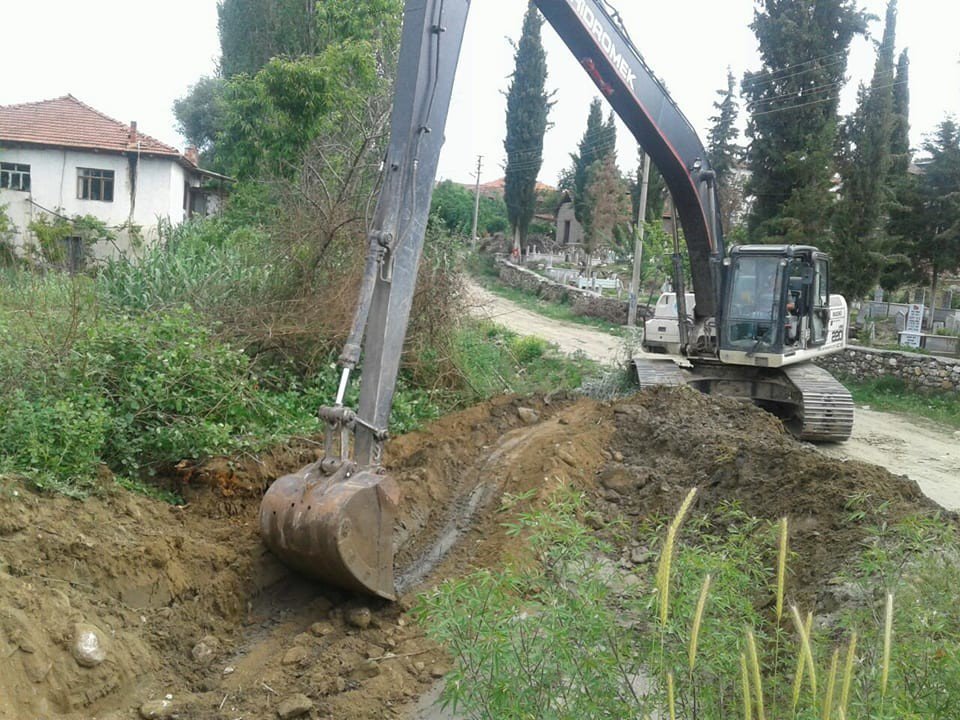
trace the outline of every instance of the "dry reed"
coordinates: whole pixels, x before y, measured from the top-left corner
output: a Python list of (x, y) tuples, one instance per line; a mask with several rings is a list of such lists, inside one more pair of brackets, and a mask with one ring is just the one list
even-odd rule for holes
[(752, 711), (751, 694), (749, 673), (745, 654), (740, 653), (741, 677), (741, 684), (744, 707), (744, 720), (752, 720)]
[(839, 649), (835, 649), (832, 656), (826, 691), (823, 701), (823, 705), (822, 720), (831, 720), (835, 690), (836, 680), (839, 658)]
[(888, 683), (892, 644), (893, 608), (893, 594), (888, 592), (886, 600), (883, 645), (883, 658), (881, 678), (881, 701), (885, 698)]
[(806, 663), (809, 667), (809, 672), (811, 691), (815, 698), (817, 693), (816, 673), (810, 641), (810, 632), (812, 628), (812, 614), (808, 614), (806, 626), (802, 620), (796, 606), (791, 606), (791, 610), (798, 634), (800, 635), (802, 653), (806, 659)]
[(689, 669), (692, 675), (695, 665), (699, 636), (707, 598), (711, 582), (711, 575), (707, 574), (702, 585), (697, 605), (692, 628), (688, 655), (689, 665)]
[(848, 706), (850, 689), (852, 682), (857, 641), (857, 636), (855, 631), (851, 636), (847, 651), (844, 667), (844, 673), (842, 685), (839, 711), (843, 718), (846, 714)]
[(759, 660), (755, 638), (752, 630), (748, 630), (747, 637), (750, 665), (751, 665), (752, 675), (758, 720), (765, 720), (764, 700), (763, 695), (762, 679)]
[(657, 583), (660, 605), (660, 620), (661, 626), (665, 626), (668, 618), (669, 598), (669, 589), (672, 558), (676, 535), (696, 495), (697, 489), (693, 488), (688, 493), (675, 517), (669, 527), (665, 543), (658, 567), (657, 576)]
[(777, 625), (779, 626), (783, 611), (783, 605), (785, 589), (786, 564), (788, 548), (788, 520), (785, 516), (780, 523), (779, 548), (777, 570), (776, 614)]

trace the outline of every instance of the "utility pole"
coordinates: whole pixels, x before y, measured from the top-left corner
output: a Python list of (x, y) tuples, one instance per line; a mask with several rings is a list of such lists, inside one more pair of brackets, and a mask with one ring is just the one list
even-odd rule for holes
[(644, 225), (648, 195), (650, 160), (649, 156), (644, 151), (642, 157), (641, 190), (637, 217), (635, 227), (635, 246), (633, 272), (630, 288), (628, 311), (628, 326), (636, 327), (640, 275), (643, 256), (643, 243), (645, 231)]
[(472, 230), (472, 249), (476, 249), (478, 237), (477, 234), (480, 197), (480, 181), (483, 159), (482, 154), (477, 160), (476, 180), (475, 191), (475, 203)]

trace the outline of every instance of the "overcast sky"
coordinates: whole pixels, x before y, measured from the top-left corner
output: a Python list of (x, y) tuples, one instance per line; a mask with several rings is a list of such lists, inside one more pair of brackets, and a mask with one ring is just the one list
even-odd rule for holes
[[(216, 24), (216, 0), (0, 0), (0, 26), (3, 30), (3, 69), (0, 78), (0, 104), (32, 101), (70, 94), (124, 123), (137, 119), (141, 130), (181, 149), (184, 143), (176, 131), (171, 106), (200, 75), (213, 73), (219, 52)], [(725, 86), (728, 65), (739, 80), (745, 70), (759, 68), (755, 39), (748, 26), (752, 18), (753, 0), (613, 0), (650, 67), (665, 81), (676, 101), (705, 140), (717, 90)], [(526, 3), (521, 0), (473, 0), (440, 167), (440, 176), (466, 182), (473, 176), (477, 155), (484, 155), (484, 182), (503, 176), (504, 91), (513, 66), (513, 52), (507, 37), (518, 38)], [(911, 60), (911, 105), (912, 143), (917, 146), (947, 113), (960, 113), (960, 4), (946, 0), (901, 0), (896, 49), (909, 48)], [(556, 91), (556, 104), (550, 116), (554, 126), (547, 134), (541, 180), (554, 184), (584, 130), (589, 103), (596, 89), (550, 27), (545, 25), (544, 38), (549, 64), (548, 88)], [(849, 84), (844, 92), (842, 110), (851, 111), (858, 81), (869, 81), (874, 59), (872, 44), (859, 39), (852, 49)], [(635, 143), (621, 126), (618, 150), (623, 169), (635, 167)], [(862, 6), (882, 18), (886, 0), (861, 0)], [(873, 25), (875, 36), (882, 35), (882, 21)]]

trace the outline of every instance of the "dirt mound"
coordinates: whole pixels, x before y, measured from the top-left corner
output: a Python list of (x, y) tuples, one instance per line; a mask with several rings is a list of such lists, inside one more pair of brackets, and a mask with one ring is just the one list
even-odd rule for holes
[[(177, 478), (188, 504), (180, 509), (122, 492), (82, 502), (35, 496), (14, 482), (0, 487), (0, 677), (0, 719), (45, 718), (120, 720), (141, 717), (178, 717), (196, 719), (268, 718), (303, 708), (306, 717), (351, 720), (404, 716), (401, 708), (444, 672), (447, 660), (406, 615), (406, 600), (392, 604), (356, 597), (296, 578), (262, 548), (255, 519), (260, 495), (272, 479), (317, 457), (317, 444), (310, 443), (263, 458), (216, 459), (201, 466), (181, 465)], [(475, 566), (496, 564), (506, 546), (499, 500), (504, 492), (546, 495), (561, 482), (580, 486), (612, 515), (672, 514), (688, 487), (699, 485), (701, 507), (736, 499), (747, 512), (775, 519), (786, 513), (795, 518), (793, 548), (812, 559), (797, 570), (797, 583), (814, 588), (855, 546), (862, 529), (848, 519), (847, 499), (854, 493), (888, 503), (892, 517), (929, 508), (914, 484), (870, 466), (827, 459), (783, 434), (777, 421), (751, 408), (681, 390), (649, 392), (613, 405), (565, 398), (532, 401), (506, 397), (440, 420), (425, 431), (393, 440), (388, 449), (388, 464), (404, 494), (397, 530), (399, 581), (408, 592)]]
[(808, 443), (800, 443), (785, 432), (777, 419), (757, 408), (729, 399), (705, 396), (689, 388), (660, 388), (639, 395), (615, 407), (616, 432), (611, 443), (618, 459), (606, 465), (599, 479), (611, 512), (625, 512), (629, 517), (672, 516), (691, 487), (699, 488), (694, 512), (710, 513), (722, 503), (737, 503), (747, 514), (775, 522), (786, 515), (790, 520), (790, 550), (797, 554), (790, 564), (795, 598), (810, 607), (821, 598), (818, 591), (858, 553), (876, 517), (869, 513), (882, 507), (884, 516), (892, 524), (908, 515), (941, 510), (924, 496), (915, 482), (874, 465), (829, 458)]

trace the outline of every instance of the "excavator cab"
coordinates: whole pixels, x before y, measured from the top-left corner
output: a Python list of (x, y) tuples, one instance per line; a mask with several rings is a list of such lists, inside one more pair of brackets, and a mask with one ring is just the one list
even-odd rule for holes
[[(773, 367), (790, 363), (791, 358), (805, 356), (805, 352), (842, 340), (838, 331), (845, 337), (845, 331), (837, 321), (840, 317), (838, 309), (833, 307), (833, 300), (843, 301), (836, 296), (831, 299), (828, 257), (811, 246), (742, 246), (733, 248), (724, 263), (725, 278), (720, 327), (720, 352), (722, 360), (730, 363)], [(844, 306), (842, 312), (844, 320), (847, 312)]]

